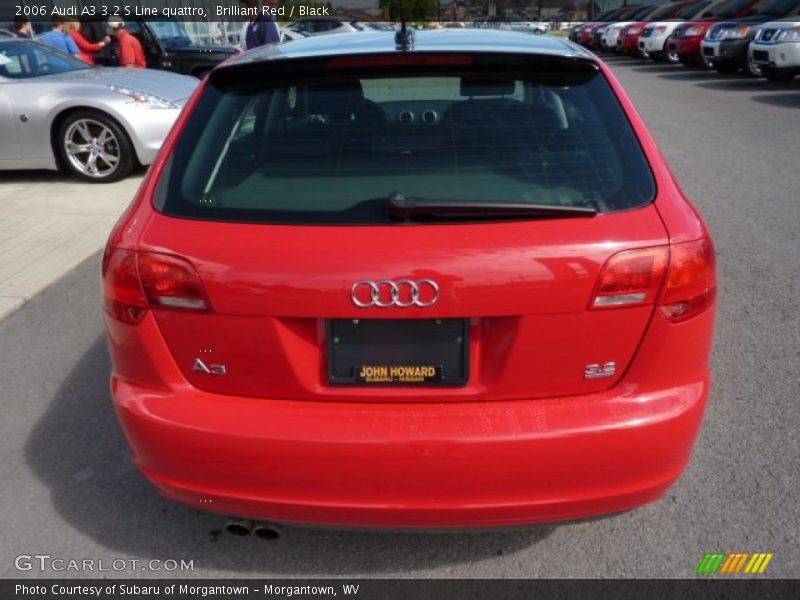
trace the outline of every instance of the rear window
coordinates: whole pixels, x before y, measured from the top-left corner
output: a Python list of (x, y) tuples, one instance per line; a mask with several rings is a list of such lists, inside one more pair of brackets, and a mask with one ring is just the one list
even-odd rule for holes
[(656, 190), (653, 178), (640, 146), (610, 86), (594, 65), (583, 61), (493, 56), (485, 59), (457, 55), (449, 66), (372, 66), (354, 71), (318, 63), (293, 61), (290, 65), (233, 67), (217, 71), (183, 131), (160, 182), (155, 199), (157, 208), (168, 215), (201, 219), (281, 223), (391, 223), (386, 204), (391, 194), (443, 201), (517, 203), (587, 207), (606, 213), (640, 207), (652, 201)]

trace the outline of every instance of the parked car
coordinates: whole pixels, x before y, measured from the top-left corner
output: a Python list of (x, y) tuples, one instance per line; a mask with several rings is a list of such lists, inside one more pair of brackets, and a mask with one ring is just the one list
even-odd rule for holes
[(633, 57), (647, 58), (650, 56), (640, 46), (640, 38), (646, 26), (650, 23), (672, 18), (684, 10), (698, 3), (699, 0), (690, 0), (684, 1), (672, 2), (661, 6), (660, 10), (653, 13), (649, 16), (647, 20), (634, 23), (627, 26), (621, 31), (619, 39), (619, 44), (623, 52)]
[(569, 40), (576, 43), (578, 42), (580, 34), (580, 30), (588, 23), (576, 23), (571, 26), (569, 30), (568, 37)]
[(546, 34), (548, 32), (549, 28), (547, 23), (539, 22), (517, 22), (512, 25), (512, 30), (526, 32), (538, 35)]
[(328, 16), (322, 17), (305, 17), (294, 21), (285, 27), (286, 30), (310, 34), (312, 36), (346, 33), (357, 33), (365, 31), (367, 28), (361, 23), (353, 19), (348, 19), (340, 17)]
[(626, 15), (636, 11), (638, 7), (621, 7), (614, 10), (604, 16), (599, 17), (597, 21), (587, 23), (580, 31), (580, 35), (578, 41), (581, 45), (591, 48), (594, 41), (594, 31), (606, 24), (618, 20)]
[[(588, 27), (596, 25), (600, 23), (609, 22), (617, 14), (623, 11), (625, 9), (619, 7), (605, 11), (600, 14), (595, 21), (589, 22), (577, 23), (571, 27), (569, 35), (569, 40), (578, 43), (583, 43), (583, 30)], [(586, 39), (587, 43), (589, 38)]]
[(185, 102), (198, 83), (197, 79), (163, 71), (97, 68), (35, 41), (16, 39), (0, 39), (0, 154), (0, 169), (60, 169), (91, 182), (111, 182), (126, 176), (136, 164), (146, 165), (150, 163)]
[(306, 31), (294, 30), (287, 29), (283, 28), (285, 29), (281, 29), (281, 43), (284, 43), (294, 41), (311, 37), (310, 33)]
[(756, 14), (733, 21), (719, 23), (710, 28), (701, 45), (704, 58), (709, 61), (716, 70), (722, 73), (732, 74), (742, 70), (746, 73), (755, 76), (761, 76), (760, 67), (749, 60), (748, 47), (755, 35), (760, 29), (762, 24), (786, 16), (796, 17), (800, 15), (800, 0), (771, 0), (760, 7)]
[[(511, 32), (463, 29), (418, 32), (413, 47), (393, 36), (320, 36), (243, 54), (214, 69), (187, 106), (125, 215), (112, 232), (103, 257), (103, 292), (115, 407), (139, 470), (167, 497), (200, 509), (257, 520), (256, 533), (270, 534), (263, 521), (382, 527), (484, 527), (578, 518), (630, 509), (662, 497), (689, 462), (707, 401), (716, 288), (713, 243), (697, 210), (681, 191), (651, 136), (610, 69), (592, 54), (556, 38)], [(239, 532), (252, 529), (249, 521), (232, 521)]]
[(715, 3), (710, 0), (703, 1), (688, 5), (669, 19), (660, 21), (652, 22), (645, 26), (640, 37), (639, 48), (653, 60), (662, 60), (673, 64), (679, 62), (677, 52), (668, 50), (668, 39), (676, 27), (688, 19), (712, 17), (715, 9), (727, 0), (719, 0)]
[(637, 19), (636, 15), (650, 13), (654, 7), (646, 7), (639, 5), (627, 6), (627, 10), (617, 13), (613, 21), (602, 23), (597, 27), (593, 29), (591, 42), (588, 46), (590, 49), (604, 51), (605, 49), (602, 42), (604, 35), (608, 28), (621, 20), (632, 19)]
[(396, 31), (396, 26), (390, 23), (380, 22), (370, 22), (365, 24), (370, 28), (379, 31), (386, 31), (391, 32)]
[[(142, 44), (148, 68), (165, 70), (201, 78), (215, 66), (236, 53), (236, 49), (227, 45), (198, 44), (193, 41), (180, 21), (150, 21), (142, 19), (131, 19), (124, 22), (129, 32), (138, 38)], [(119, 66), (117, 41), (112, 38), (112, 43), (94, 56), (96, 64), (106, 66)], [(82, 23), (82, 31), (89, 41), (97, 42), (110, 33), (105, 23), (94, 21)]]
[(748, 51), (752, 62), (760, 67), (762, 74), (769, 80), (775, 82), (782, 82), (789, 81), (800, 73), (800, 18), (794, 17), (788, 17), (763, 24), (750, 45)]
[(675, 53), (682, 64), (688, 67), (711, 67), (711, 63), (703, 57), (701, 45), (710, 27), (719, 22), (754, 14), (758, 11), (758, 6), (771, 0), (728, 0), (725, 4), (717, 8), (712, 16), (706, 18), (696, 19), (678, 25), (674, 30), (668, 41), (668, 46), (670, 53)]
[(601, 32), (600, 50), (607, 52), (620, 52), (619, 41), (619, 37), (622, 29), (629, 25), (642, 20), (647, 20), (651, 15), (660, 10), (661, 5), (656, 5), (652, 6), (643, 6), (636, 12), (628, 16), (626, 20), (609, 23), (605, 26), (601, 27), (602, 33)]

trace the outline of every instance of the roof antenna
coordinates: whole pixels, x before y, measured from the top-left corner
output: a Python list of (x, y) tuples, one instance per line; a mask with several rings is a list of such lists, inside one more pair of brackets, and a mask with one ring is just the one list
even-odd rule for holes
[(395, 38), (396, 49), (401, 50), (409, 50), (413, 47), (415, 40), (415, 31), (413, 27), (408, 27), (405, 20), (401, 20), (401, 29), (396, 33)]

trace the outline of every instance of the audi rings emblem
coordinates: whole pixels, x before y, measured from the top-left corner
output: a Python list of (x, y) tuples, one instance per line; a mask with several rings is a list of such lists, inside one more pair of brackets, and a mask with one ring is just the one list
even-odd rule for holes
[(351, 299), (356, 306), (364, 308), (371, 307), (378, 307), (382, 308), (395, 307), (406, 308), (414, 306), (421, 307), (428, 307), (432, 305), (438, 300), (440, 291), (437, 283), (430, 279), (424, 279), (417, 281), (405, 279), (395, 281), (389, 280), (365, 280), (357, 281), (353, 286), (351, 292)]

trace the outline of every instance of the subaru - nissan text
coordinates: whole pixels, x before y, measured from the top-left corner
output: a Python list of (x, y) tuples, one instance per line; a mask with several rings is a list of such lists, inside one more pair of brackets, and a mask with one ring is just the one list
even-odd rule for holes
[(661, 498), (686, 468), (708, 398), (716, 284), (713, 244), (701, 217), (676, 182), (645, 125), (611, 71), (593, 55), (568, 41), (513, 32), (446, 30), (409, 35), (386, 33), (318, 37), (245, 53), (214, 69), (187, 104), (128, 210), (110, 236), (102, 266), (107, 335), (113, 361), (111, 385), (115, 406), (138, 467), (163, 495), (197, 508), (263, 521), (345, 526), (442, 528), (510, 525), (585, 517), (630, 509)]

